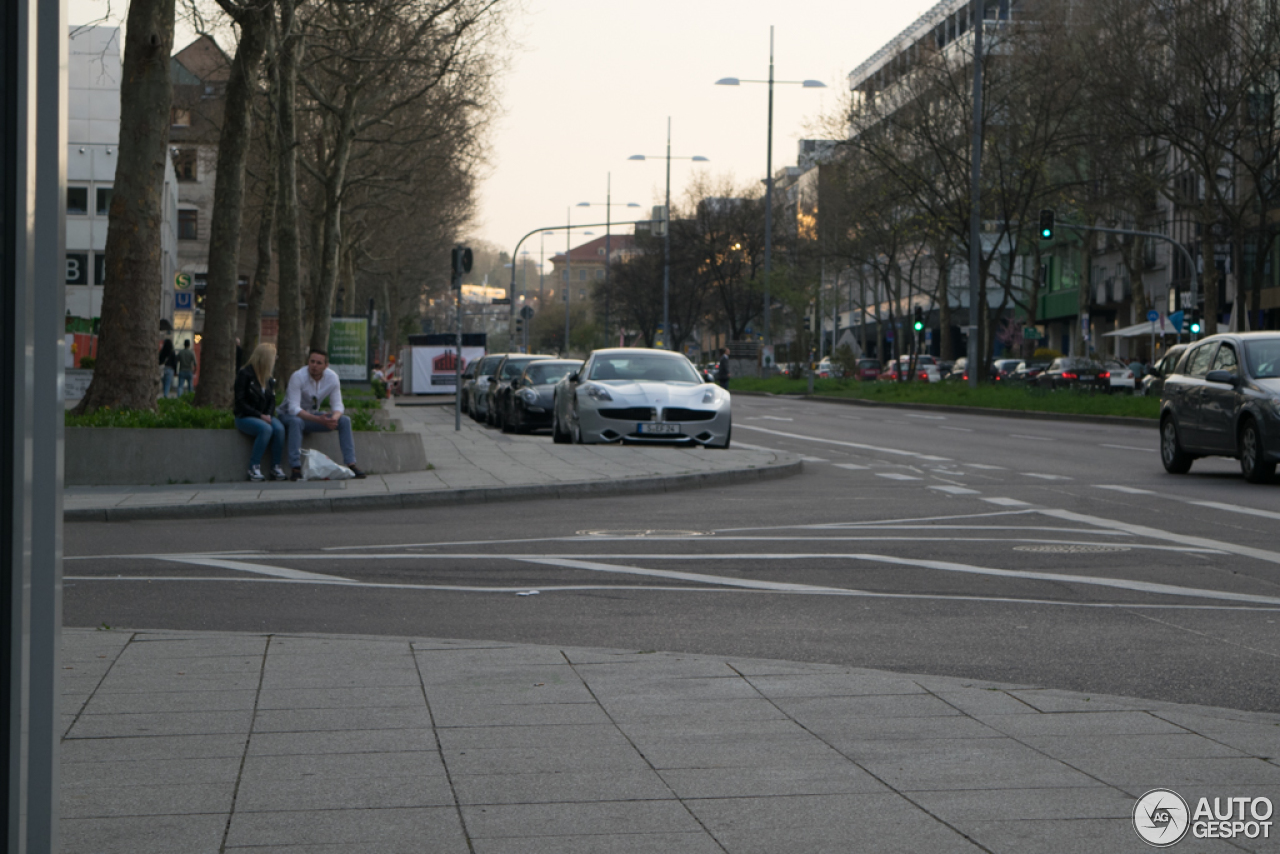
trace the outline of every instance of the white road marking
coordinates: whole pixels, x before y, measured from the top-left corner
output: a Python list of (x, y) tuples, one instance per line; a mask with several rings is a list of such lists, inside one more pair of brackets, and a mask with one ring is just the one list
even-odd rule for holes
[[(601, 572), (644, 576), (712, 584), (749, 589), (785, 592), (838, 592), (845, 589), (798, 584), (716, 576), (703, 574), (650, 569), (580, 560), (575, 558), (536, 558), (524, 557), (521, 562)], [(637, 556), (625, 556), (633, 560)]]
[(930, 420), (946, 420), (946, 416), (937, 415), (907, 414), (906, 417), (911, 418)]
[(830, 461), (823, 458), (819, 458), (801, 454), (800, 453), (799, 457), (802, 461), (807, 462), (812, 462), (825, 463)]
[[(1041, 599), (948, 595), (882, 593), (838, 588), (788, 591), (770, 591), (733, 587), (710, 587), (643, 585), (600, 585), (583, 585), (538, 586), (541, 592), (616, 591), (659, 592), (685, 592), (735, 594), (787, 593), (803, 595), (834, 595), (858, 598), (974, 602), (991, 604), (1053, 606), (1072, 608), (1189, 611), (1275, 611), (1272, 607), (1240, 605), (1188, 605), (1164, 603), (1128, 603), (1082, 602)], [(73, 582), (165, 582), (313, 584), (375, 589), (509, 594), (527, 591), (529, 587), (497, 587), (344, 581), (340, 582), (310, 582), (302, 580), (268, 577), (241, 578), (220, 576), (212, 577), (186, 576), (177, 577), (112, 575), (108, 576), (66, 576), (63, 580)]]
[(961, 464), (967, 467), (982, 470), (1007, 470), (1006, 467), (995, 465), (976, 463), (963, 463)]
[(1155, 495), (1159, 493), (1150, 490), (1118, 485), (1097, 485), (1096, 488), (1120, 492), (1128, 494), (1139, 495)]
[(889, 448), (837, 440), (814, 437), (779, 431), (768, 428), (743, 424), (742, 428), (766, 433), (786, 438), (830, 444), (892, 455), (910, 457), (919, 460), (941, 462), (951, 462), (950, 458), (922, 454), (895, 448)]
[(1100, 444), (1100, 447), (1136, 451), (1152, 453), (1158, 453), (1158, 449), (1145, 447), (1139, 447), (1108, 444)]
[(1062, 480), (1072, 480), (1072, 478), (1067, 476), (1027, 472), (1022, 472), (1024, 476), (1053, 481)]
[(1266, 562), (1280, 564), (1280, 553), (1265, 550), (1212, 539), (1185, 535), (1111, 519), (1086, 515), (1064, 510), (1040, 508), (1039, 513), (1056, 518), (1120, 530), (1141, 537), (1218, 550), (1232, 554), (1249, 557)]
[(957, 486), (935, 486), (928, 486), (929, 489), (954, 495), (973, 495), (980, 494), (978, 490)]
[(1188, 502), (1193, 505), (1222, 510), (1229, 512), (1242, 514), (1277, 520), (1280, 520), (1280, 513), (1273, 512), (1254, 508), (1217, 502), (1193, 500)]
[(835, 467), (848, 470), (869, 470), (868, 466), (846, 463), (837, 463), (833, 465)]
[(970, 433), (974, 432), (971, 428), (966, 428), (942, 425), (939, 425), (938, 429), (959, 432), (963, 432)]
[(793, 422), (795, 419), (788, 417), (782, 417), (776, 416), (764, 415), (759, 417), (760, 419), (767, 420), (786, 422)]
[(883, 472), (875, 474), (879, 477), (893, 480), (904, 481), (917, 481), (922, 479), (921, 477), (892, 472)]
[(177, 563), (234, 570), (275, 577), (297, 580), (335, 582), (345, 582), (349, 580), (335, 576), (317, 574), (288, 568), (267, 566), (259, 564), (228, 560), (199, 555), (195, 556), (155, 556), (161, 560)]
[(993, 498), (981, 498), (982, 501), (1000, 506), (1019, 507), (1029, 507), (1034, 506), (1026, 502), (1010, 498), (998, 497)]
[(1046, 437), (1022, 434), (1009, 434), (1011, 438), (1015, 438), (1040, 441), (1053, 441), (1052, 437)]

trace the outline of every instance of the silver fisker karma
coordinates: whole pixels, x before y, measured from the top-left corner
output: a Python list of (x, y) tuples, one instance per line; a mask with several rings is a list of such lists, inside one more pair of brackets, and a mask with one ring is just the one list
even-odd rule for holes
[(700, 445), (710, 448), (729, 448), (731, 436), (730, 392), (707, 382), (685, 355), (663, 350), (637, 348), (621, 348), (592, 351), (582, 368), (564, 377), (555, 388), (552, 431), (557, 443), (613, 443)]

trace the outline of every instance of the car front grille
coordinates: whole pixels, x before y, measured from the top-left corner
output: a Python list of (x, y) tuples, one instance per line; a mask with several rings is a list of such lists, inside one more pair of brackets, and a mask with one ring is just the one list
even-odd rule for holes
[(664, 420), (678, 422), (691, 422), (712, 420), (716, 414), (714, 411), (706, 410), (694, 410), (683, 408), (668, 408), (664, 410)]
[(634, 407), (627, 408), (603, 408), (598, 411), (602, 417), (619, 420), (639, 422), (646, 422), (655, 420), (655, 412), (652, 408)]

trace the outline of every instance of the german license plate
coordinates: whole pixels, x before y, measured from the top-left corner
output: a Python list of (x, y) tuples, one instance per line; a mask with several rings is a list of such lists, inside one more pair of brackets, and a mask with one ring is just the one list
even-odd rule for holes
[(644, 434), (661, 434), (668, 435), (681, 433), (679, 424), (653, 423), (641, 423), (637, 425), (637, 433)]
[(1079, 380), (1086, 381), (1091, 381), (1096, 378), (1092, 375), (1081, 375)]

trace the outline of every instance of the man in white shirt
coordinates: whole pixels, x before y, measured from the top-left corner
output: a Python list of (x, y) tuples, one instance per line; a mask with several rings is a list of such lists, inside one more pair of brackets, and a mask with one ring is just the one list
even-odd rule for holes
[[(366, 474), (357, 468), (350, 419), (345, 416), (338, 375), (328, 367), (328, 354), (324, 351), (312, 349), (309, 353), (307, 365), (297, 370), (290, 378), (278, 414), (286, 429), (289, 461), (292, 469), (290, 480), (301, 479), (301, 446), (303, 433), (338, 431), (344, 465), (355, 473), (356, 478), (364, 478)], [(320, 405), (328, 397), (331, 409), (321, 412)]]

